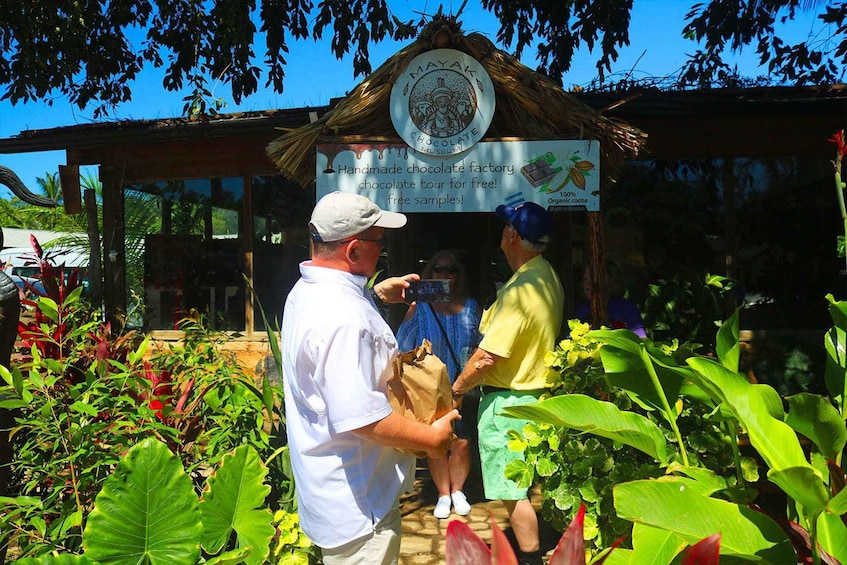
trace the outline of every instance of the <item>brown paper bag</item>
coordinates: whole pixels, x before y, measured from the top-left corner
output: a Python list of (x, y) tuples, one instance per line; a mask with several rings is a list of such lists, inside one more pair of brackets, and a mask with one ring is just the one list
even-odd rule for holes
[[(394, 376), (388, 381), (387, 394), (389, 402), (396, 412), (407, 418), (428, 424), (452, 410), (452, 389), (446, 366), (432, 351), (432, 346), (429, 340), (424, 339), (422, 345), (415, 349), (398, 355), (394, 362)], [(419, 457), (426, 457), (425, 453), (411, 453)]]

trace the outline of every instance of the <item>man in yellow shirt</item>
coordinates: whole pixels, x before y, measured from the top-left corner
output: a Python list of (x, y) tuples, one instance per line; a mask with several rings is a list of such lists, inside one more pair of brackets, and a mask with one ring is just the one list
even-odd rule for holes
[(498, 292), (495, 303), (483, 312), (480, 327), (482, 341), (453, 385), (454, 402), (461, 406), (461, 395), (481, 383), (482, 396), (478, 414), (479, 446), (484, 489), (486, 498), (503, 501), (509, 513), (510, 523), (519, 547), (519, 564), (524, 565), (540, 565), (542, 561), (538, 530), (538, 520), (525, 489), (521, 489), (504, 475), (506, 465), (523, 455), (508, 449), (506, 432), (512, 429), (521, 430), (525, 422), (497, 415), (506, 407), (534, 403), (547, 387), (551, 371), (543, 362), (546, 353), (553, 350), (562, 324), (564, 293), (559, 278), (550, 264), (542, 255), (550, 238), (552, 222), (547, 210), (532, 202), (527, 202), (515, 207), (500, 205), (495, 213), (506, 222), (499, 244), (514, 274)]

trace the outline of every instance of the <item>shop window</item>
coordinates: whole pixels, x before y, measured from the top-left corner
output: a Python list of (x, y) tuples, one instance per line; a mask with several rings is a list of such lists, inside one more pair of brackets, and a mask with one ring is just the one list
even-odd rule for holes
[[(266, 316), (274, 327), (280, 319), (285, 298), (299, 276), (299, 263), (309, 258), (308, 222), (314, 203), (314, 193), (280, 176), (250, 178), (252, 202), (244, 203), (244, 178), (196, 179), (141, 183), (124, 188), (129, 324), (149, 331), (176, 329), (180, 319), (195, 311), (203, 315), (209, 329), (245, 332), (247, 302), (244, 275), (248, 273), (245, 259), (251, 252), (253, 287)], [(255, 307), (253, 314), (253, 332), (264, 332), (262, 313)], [(245, 210), (253, 210), (252, 215), (245, 221)]]
[(202, 314), (208, 327), (213, 329), (243, 331), (245, 327), (245, 285), (243, 280), (244, 260), (242, 240), (243, 180), (238, 178), (162, 181), (128, 186), (125, 191), (127, 274), (130, 319), (138, 320), (145, 330), (175, 329), (180, 319), (195, 312)]
[[(743, 301), (742, 324), (773, 328), (824, 328), (830, 323), (823, 296), (830, 292), (839, 295), (847, 285), (841, 272), (844, 262), (836, 257), (835, 241), (841, 227), (832, 186), (832, 168), (825, 158), (786, 156), (765, 158), (737, 157), (729, 161), (714, 159), (657, 162), (643, 161), (627, 163), (616, 183), (605, 193), (604, 214), (609, 230), (623, 228), (640, 230), (644, 237), (644, 259), (625, 265), (641, 279), (632, 286), (637, 300), (645, 295), (651, 282), (679, 274), (691, 279), (708, 273), (727, 275), (738, 281), (736, 300)], [(607, 255), (629, 259), (607, 234)]]
[[(308, 222), (315, 202), (314, 191), (303, 189), (300, 185), (280, 176), (258, 176), (252, 178), (253, 278), (254, 288), (267, 318), (272, 327), (276, 328), (281, 318), (284, 302), (290, 290), (299, 278), (299, 263), (309, 258)], [(264, 331), (263, 319), (257, 308), (254, 314), (254, 331)]]

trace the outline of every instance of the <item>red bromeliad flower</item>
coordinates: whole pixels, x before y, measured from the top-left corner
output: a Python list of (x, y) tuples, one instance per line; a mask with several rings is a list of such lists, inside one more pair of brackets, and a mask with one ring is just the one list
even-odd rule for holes
[(827, 141), (831, 142), (836, 143), (838, 150), (838, 154), (839, 158), (843, 158), (847, 153), (847, 144), (845, 141), (845, 134), (843, 129), (835, 133), (834, 136)]

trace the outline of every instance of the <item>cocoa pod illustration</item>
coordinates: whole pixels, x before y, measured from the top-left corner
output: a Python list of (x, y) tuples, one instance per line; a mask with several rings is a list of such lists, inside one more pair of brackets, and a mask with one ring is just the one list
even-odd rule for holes
[(554, 189), (548, 189), (547, 193), (550, 194), (557, 192), (561, 190), (570, 182), (572, 178), (572, 174), (573, 170), (570, 169), (564, 180)]
[(574, 185), (578, 188), (584, 190), (586, 187), (586, 181), (585, 177), (582, 172), (574, 168), (570, 172), (572, 179)]
[(575, 163), (574, 168), (580, 171), (589, 171), (595, 169), (595, 164), (587, 160), (583, 160)]

